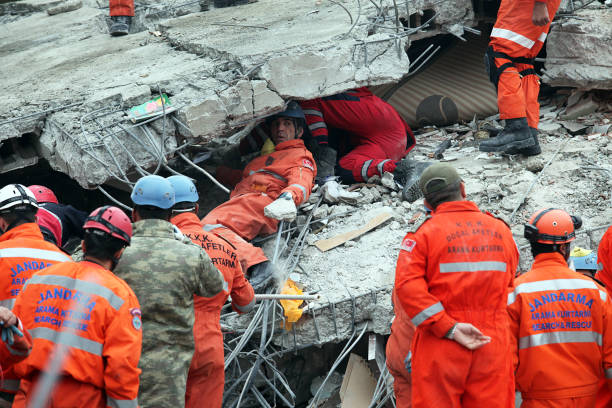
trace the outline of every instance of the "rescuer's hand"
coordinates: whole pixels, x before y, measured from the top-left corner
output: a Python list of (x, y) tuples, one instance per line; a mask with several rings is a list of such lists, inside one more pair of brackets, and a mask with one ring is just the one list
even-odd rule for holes
[(5, 326), (16, 325), (17, 323), (17, 319), (15, 315), (10, 310), (5, 307), (0, 307), (0, 321), (4, 322), (3, 325)]
[(548, 10), (545, 2), (536, 1), (534, 4), (532, 19), (533, 24), (537, 26), (545, 26), (550, 22)]
[(470, 350), (475, 350), (490, 342), (492, 337), (485, 336), (475, 327), (471, 324), (467, 323), (457, 323), (449, 338), (455, 341)]

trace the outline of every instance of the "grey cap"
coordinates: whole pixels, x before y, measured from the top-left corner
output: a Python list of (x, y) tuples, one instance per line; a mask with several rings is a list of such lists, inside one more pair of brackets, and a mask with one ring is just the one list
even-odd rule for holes
[(427, 168), (422, 174), (419, 181), (419, 187), (425, 196), (442, 190), (456, 183), (461, 181), (461, 178), (454, 167), (445, 163), (435, 163)]

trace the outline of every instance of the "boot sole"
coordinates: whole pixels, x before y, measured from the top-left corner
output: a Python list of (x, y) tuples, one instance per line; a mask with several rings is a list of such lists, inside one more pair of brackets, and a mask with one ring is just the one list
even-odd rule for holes
[(532, 137), (530, 137), (525, 139), (508, 143), (504, 145), (496, 146), (479, 145), (479, 150), (485, 152), (503, 152), (509, 154), (505, 152), (512, 151), (517, 151), (520, 149), (524, 149), (532, 147), (536, 144)]

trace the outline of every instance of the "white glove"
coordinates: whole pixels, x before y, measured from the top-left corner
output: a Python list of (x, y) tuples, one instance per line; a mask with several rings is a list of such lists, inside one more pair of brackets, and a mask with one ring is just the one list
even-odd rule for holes
[(264, 209), (264, 215), (271, 218), (283, 221), (293, 221), (296, 217), (297, 213), (297, 209), (293, 200), (291, 193), (285, 192), (278, 197), (275, 201), (268, 205)]
[(322, 188), (323, 195), (324, 201), (331, 204), (336, 203), (340, 201), (350, 204), (355, 204), (361, 196), (359, 192), (350, 192), (345, 190), (344, 187), (334, 180), (330, 180), (325, 183)]

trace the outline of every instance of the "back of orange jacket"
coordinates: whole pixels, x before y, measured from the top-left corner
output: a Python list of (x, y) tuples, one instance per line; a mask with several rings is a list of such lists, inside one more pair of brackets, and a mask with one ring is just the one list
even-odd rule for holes
[[(58, 344), (68, 345), (68, 353), (61, 374), (77, 382), (91, 385), (90, 389), (106, 395), (106, 405), (136, 408), (140, 373), (138, 363), (140, 358), (142, 338), (140, 306), (134, 293), (128, 285), (109, 271), (94, 263), (83, 261), (63, 263), (53, 266), (34, 275), (25, 286), (15, 303), (14, 312), (22, 321), (34, 340), (34, 347), (29, 357), (15, 366), (15, 371), (25, 382), (36, 381), (38, 374), (46, 369), (49, 358)], [(83, 396), (75, 395), (54, 396), (64, 402), (63, 406), (70, 406), (70, 401), (79, 406), (78, 399), (86, 400)], [(28, 389), (28, 385), (22, 385), (22, 389)]]
[(532, 269), (516, 279), (514, 290), (508, 295), (508, 311), (510, 316), (517, 389), (522, 393), (524, 399), (555, 399), (590, 396), (597, 393), (599, 381), (605, 375), (609, 380), (612, 376), (612, 304), (606, 291), (592, 279), (569, 269), (563, 256), (558, 253), (544, 253), (536, 256)]
[[(17, 296), (28, 279), (35, 273), (60, 262), (71, 261), (71, 258), (54, 245), (44, 240), (39, 227), (36, 223), (25, 223), (9, 230), (0, 236), (0, 305), (12, 309)], [(3, 380), (0, 384), (0, 390), (12, 394), (16, 393), (19, 388), (19, 380), (10, 368), (3, 373)]]

